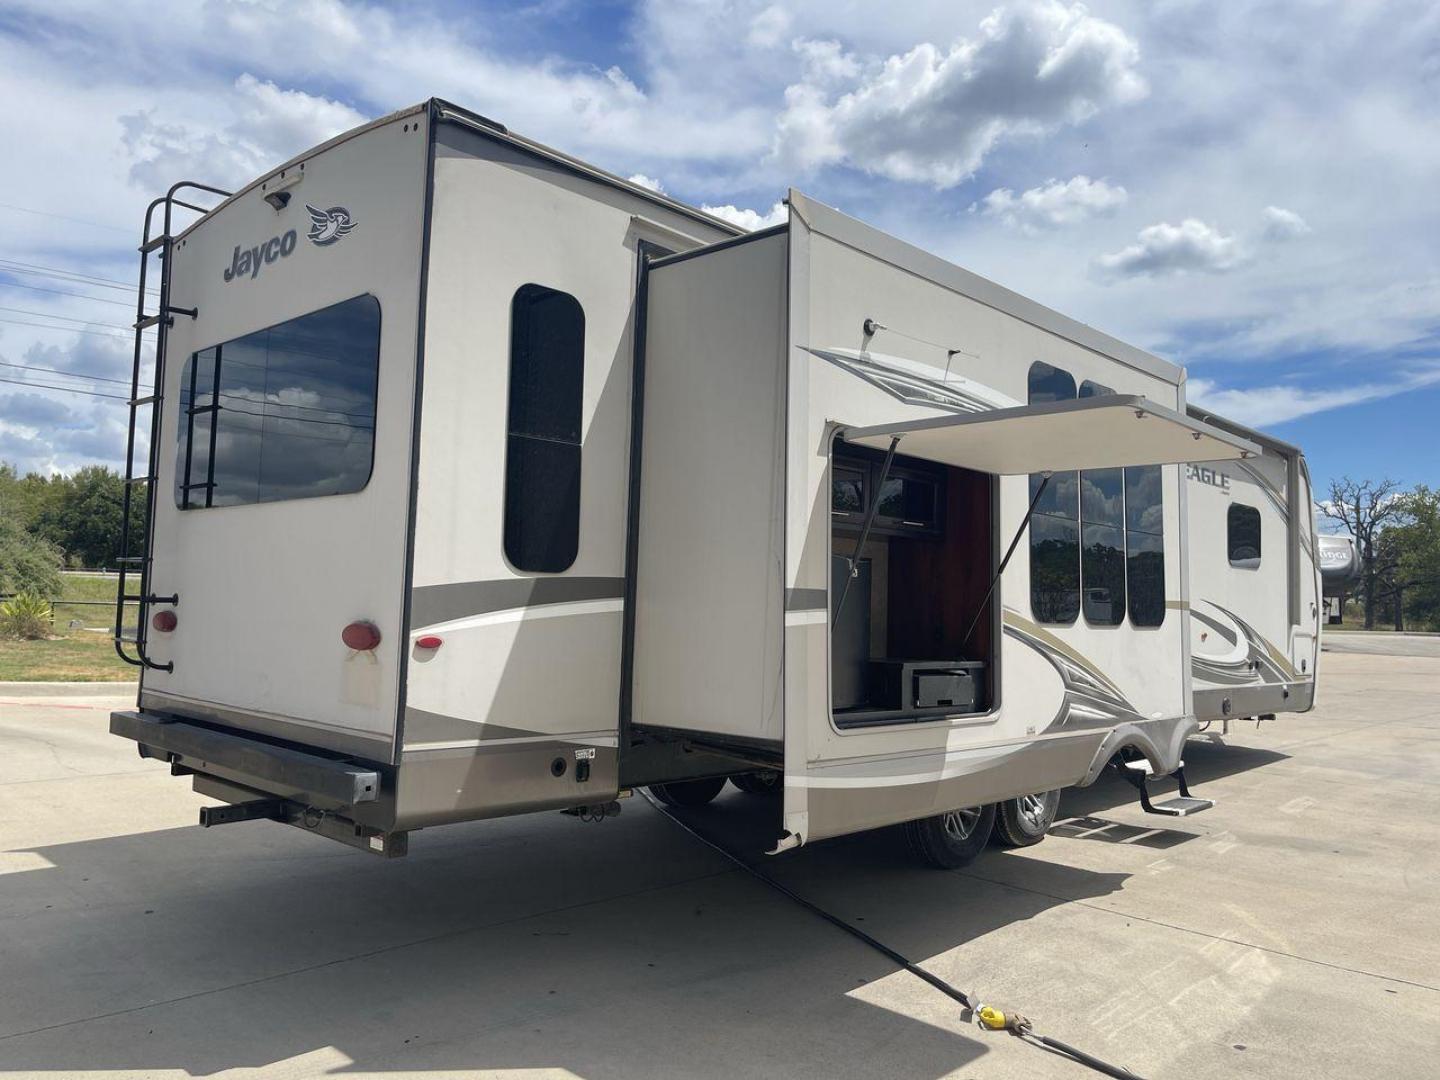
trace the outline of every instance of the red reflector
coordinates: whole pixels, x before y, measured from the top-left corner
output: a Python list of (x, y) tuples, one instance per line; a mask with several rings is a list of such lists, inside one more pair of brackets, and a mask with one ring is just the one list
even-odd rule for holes
[(439, 648), (444, 641), (441, 637), (431, 635), (418, 638), (415, 643), (417, 648), (428, 650), (433, 650)]
[(152, 618), (152, 626), (157, 631), (166, 633), (174, 631), (178, 623), (177, 615), (172, 611), (166, 610), (155, 613)]
[(356, 621), (346, 626), (342, 632), (342, 641), (349, 648), (356, 651), (369, 651), (377, 647), (381, 640), (381, 634), (379, 628), (367, 621)]

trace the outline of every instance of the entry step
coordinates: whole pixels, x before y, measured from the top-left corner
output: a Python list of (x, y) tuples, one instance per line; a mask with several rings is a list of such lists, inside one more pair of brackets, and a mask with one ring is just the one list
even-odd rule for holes
[(1214, 800), (1191, 797), (1176, 797), (1169, 799), (1152, 803), (1146, 808), (1148, 812), (1169, 816), (1183, 817), (1210, 809), (1215, 805)]
[(1183, 763), (1169, 776), (1176, 781), (1179, 791), (1178, 796), (1152, 803), (1149, 791), (1149, 784), (1164, 778), (1153, 771), (1145, 760), (1137, 759), (1132, 761), (1117, 760), (1112, 762), (1121, 776), (1137, 790), (1142, 810), (1146, 813), (1175, 817), (1183, 817), (1214, 808), (1215, 800), (1193, 797), (1189, 789), (1186, 780)]

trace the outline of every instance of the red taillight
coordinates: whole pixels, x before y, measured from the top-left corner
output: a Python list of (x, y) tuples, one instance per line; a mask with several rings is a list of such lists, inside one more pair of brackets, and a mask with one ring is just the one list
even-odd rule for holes
[(166, 610), (155, 613), (152, 618), (152, 626), (157, 632), (168, 633), (174, 631), (178, 623), (177, 615), (172, 611)]
[(377, 647), (381, 640), (381, 634), (379, 628), (369, 621), (356, 621), (346, 626), (342, 632), (342, 641), (349, 648), (356, 651), (370, 651)]
[(440, 636), (428, 635), (416, 639), (415, 644), (417, 648), (424, 650), (433, 650), (437, 649), (442, 645), (443, 640)]

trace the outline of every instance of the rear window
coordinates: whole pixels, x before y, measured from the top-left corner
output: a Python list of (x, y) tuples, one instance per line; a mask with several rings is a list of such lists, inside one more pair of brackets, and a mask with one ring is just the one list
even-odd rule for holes
[(366, 294), (192, 354), (181, 374), (175, 495), (176, 506), (185, 510), (350, 493), (366, 487), (372, 470), (379, 354), (380, 308), (377, 298)]

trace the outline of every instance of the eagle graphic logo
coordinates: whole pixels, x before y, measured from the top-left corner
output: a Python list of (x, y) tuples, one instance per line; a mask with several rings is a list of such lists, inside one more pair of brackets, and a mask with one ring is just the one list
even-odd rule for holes
[(353, 229), (357, 225), (347, 208), (338, 205), (327, 210), (318, 209), (306, 203), (306, 207), (311, 219), (311, 226), (307, 237), (318, 246), (327, 246), (334, 243)]

